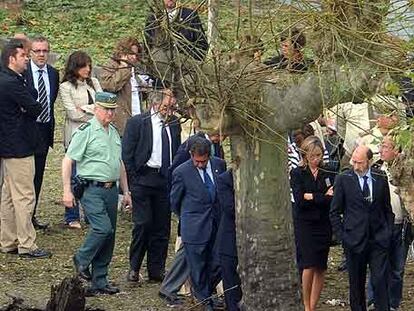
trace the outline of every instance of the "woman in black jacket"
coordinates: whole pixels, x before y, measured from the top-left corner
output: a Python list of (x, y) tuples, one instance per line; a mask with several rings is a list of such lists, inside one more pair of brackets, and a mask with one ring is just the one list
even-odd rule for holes
[(301, 165), (291, 171), (291, 185), (295, 202), (295, 235), (297, 247), (298, 266), (302, 273), (303, 303), (304, 301), (305, 311), (314, 311), (318, 302), (324, 282), (324, 278), (327, 267), (328, 252), (331, 239), (331, 227), (329, 219), (329, 210), (333, 192), (333, 175), (321, 167), (323, 158), (323, 147), (321, 141), (315, 136), (309, 136), (303, 142), (300, 147), (303, 154)]

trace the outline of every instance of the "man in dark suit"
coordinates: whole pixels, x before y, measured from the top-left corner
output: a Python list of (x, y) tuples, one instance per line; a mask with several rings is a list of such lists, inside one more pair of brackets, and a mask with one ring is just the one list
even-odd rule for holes
[[(182, 242), (175, 255), (175, 257), (161, 285), (159, 292), (159, 296), (166, 301), (168, 306), (175, 306), (182, 305), (183, 302), (179, 299), (178, 294), (181, 288), (190, 276), (190, 269), (185, 257), (184, 246)], [(179, 147), (175, 156), (172, 164), (169, 169), (170, 173), (169, 176), (171, 177), (173, 172), (177, 167), (191, 158), (190, 153), (190, 149), (194, 141), (198, 138), (208, 138), (212, 143), (211, 156), (218, 156), (213, 154), (213, 145), (217, 146), (214, 150), (218, 152), (222, 159), (224, 156), (223, 148), (220, 144), (220, 136), (215, 132), (206, 134), (203, 132), (198, 132), (191, 136), (183, 143)], [(181, 237), (180, 226), (178, 226), (178, 237)], [(172, 185), (170, 181), (168, 185)]]
[(214, 265), (213, 250), (220, 214), (217, 195), (217, 176), (224, 171), (226, 166), (224, 160), (214, 157), (210, 159), (211, 144), (206, 138), (196, 138), (193, 143), (190, 149), (191, 159), (179, 166), (173, 173), (172, 184), (170, 196), (171, 210), (180, 217), (180, 224), (181, 234), (187, 261), (190, 267), (190, 276), (194, 294), (197, 300), (205, 303), (206, 310), (213, 310), (211, 296), (213, 291), (212, 284), (212, 280), (214, 276)]
[(170, 224), (171, 214), (168, 199), (168, 169), (180, 143), (181, 128), (178, 119), (172, 115), (176, 102), (173, 92), (159, 83), (155, 85), (160, 88), (152, 92), (149, 97), (151, 105), (150, 111), (130, 118), (127, 122), (122, 141), (122, 157), (126, 168), (132, 196), (132, 215), (134, 224), (130, 249), (130, 270), (127, 277), (128, 281), (139, 282), (139, 271), (146, 252), (147, 254), (147, 267), (149, 280), (159, 282), (163, 281), (165, 270), (165, 262), (167, 255), (170, 232)]
[(39, 138), (36, 145), (35, 156), (35, 174), (34, 181), (36, 198), (32, 221), (35, 229), (44, 229), (49, 225), (40, 223), (36, 217), (36, 213), (39, 202), (44, 173), (49, 147), (53, 147), (55, 119), (54, 116), (54, 103), (57, 97), (59, 85), (59, 73), (55, 68), (47, 64), (50, 46), (48, 40), (44, 37), (37, 37), (32, 40), (30, 53), (31, 59), (25, 72), (24, 75), (29, 87), (37, 91), (37, 100), (42, 106), (42, 111), (36, 121)]
[[(149, 16), (145, 28), (145, 34), (146, 42), (150, 48), (161, 43), (157, 37), (159, 32), (166, 30), (161, 29), (164, 20), (169, 20), (164, 24), (168, 24), (168, 31), (171, 31), (175, 34), (168, 36), (173, 40), (172, 45), (177, 48), (179, 52), (191, 57), (196, 60), (203, 61), (208, 49), (208, 42), (199, 17), (197, 11), (184, 7), (177, 7), (176, 0), (164, 0), (164, 7), (157, 9), (163, 14), (158, 14), (152, 11)], [(169, 50), (169, 45), (172, 41), (167, 39), (164, 43), (167, 50)]]
[(386, 275), (388, 267), (388, 256), (394, 217), (391, 206), (388, 182), (386, 176), (380, 171), (370, 167), (373, 155), (372, 151), (367, 146), (358, 146), (353, 153), (351, 159), (353, 168), (345, 171), (337, 177), (334, 188), (334, 197), (331, 205), (330, 218), (334, 231), (342, 242), (346, 255), (348, 268), (350, 289), (350, 303), (352, 311), (366, 311), (365, 289), (367, 266), (369, 264), (374, 292), (375, 310), (380, 311), (389, 311), (388, 287)]
[(238, 261), (236, 238), (235, 209), (234, 187), (232, 170), (229, 170), (218, 176), (218, 194), (221, 210), (221, 217), (217, 234), (216, 242), (217, 244), (223, 282), (224, 291), (227, 311), (240, 311), (240, 306), (239, 305), (242, 298), (241, 281), (237, 271)]

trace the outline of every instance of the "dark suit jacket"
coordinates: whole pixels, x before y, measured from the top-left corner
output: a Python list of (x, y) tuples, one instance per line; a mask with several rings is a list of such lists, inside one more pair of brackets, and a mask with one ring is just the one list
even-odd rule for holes
[(218, 176), (217, 183), (219, 203), (221, 210), (221, 216), (216, 239), (219, 254), (223, 254), (228, 256), (237, 257), (236, 233), (235, 214), (235, 207), (234, 188), (232, 171), (228, 170)]
[(383, 172), (372, 168), (371, 172), (373, 179), (373, 200), (369, 207), (364, 201), (361, 188), (357, 176), (353, 170), (347, 170), (340, 174), (336, 179), (334, 189), (334, 195), (331, 206), (330, 215), (331, 224), (337, 236), (342, 242), (344, 247), (352, 252), (359, 253), (364, 250), (369, 240), (374, 241), (375, 244), (383, 248), (389, 248), (394, 219), (390, 202), (390, 193), (387, 179)]
[[(150, 111), (137, 115), (129, 119), (127, 122), (122, 140), (122, 158), (124, 162), (130, 183), (136, 183), (138, 178), (144, 167), (150, 158), (152, 153), (153, 137)], [(169, 124), (172, 143), (172, 155), (174, 157), (181, 142), (181, 126), (176, 117), (173, 117)]]
[[(197, 60), (203, 60), (208, 50), (208, 42), (199, 17), (197, 12), (189, 8), (181, 7), (175, 19), (171, 23), (171, 29), (175, 32), (178, 37), (177, 41), (174, 42), (180, 51), (181, 52)], [(163, 36), (164, 42), (156, 42), (156, 37), (161, 29), (159, 23), (162, 17), (157, 17), (153, 11), (148, 17), (145, 28), (145, 34), (148, 45), (151, 49), (155, 45), (159, 45), (163, 46), (168, 50), (170, 41)]]
[[(330, 205), (332, 197), (325, 195), (326, 191), (334, 184), (334, 175), (321, 169), (318, 173), (316, 181), (308, 167), (297, 167), (291, 171), (290, 175), (291, 175), (290, 181), (295, 203), (295, 217), (306, 220), (318, 220), (322, 219), (329, 220), (329, 215)], [(304, 193), (312, 193), (314, 198), (313, 200), (304, 200)]]
[[(170, 196), (171, 210), (180, 217), (181, 229), (181, 235), (183, 243), (196, 244), (203, 244), (207, 243), (215, 232), (214, 224), (218, 224), (219, 216), (217, 197), (215, 202), (212, 202), (209, 194), (197, 169), (193, 164), (191, 159), (190, 159), (175, 169), (172, 178), (172, 186)], [(225, 171), (226, 167), (224, 160), (215, 157), (210, 159), (214, 181), (217, 190), (217, 176)]]
[(36, 143), (36, 126), (35, 121), (41, 112), (41, 106), (33, 97), (30, 93), (25, 81), (22, 76), (7, 68), (0, 69), (0, 157), (9, 158), (20, 158), (29, 156), (34, 154)]
[[(50, 128), (50, 132), (46, 134), (45, 133), (46, 137), (40, 137), (40, 139), (43, 139), (44, 144), (47, 146), (53, 147), (54, 137), (55, 120), (54, 115), (54, 104), (56, 100), (58, 94), (59, 86), (59, 74), (57, 70), (52, 66), (47, 64), (47, 68), (49, 81), (50, 93), (50, 124), (49, 122)], [(32, 91), (35, 90), (35, 85), (33, 79), (33, 75), (32, 68), (29, 62), (27, 70), (23, 74), (26, 80), (29, 87)], [(37, 100), (37, 90), (35, 99)], [(43, 132), (38, 132), (41, 133)]]

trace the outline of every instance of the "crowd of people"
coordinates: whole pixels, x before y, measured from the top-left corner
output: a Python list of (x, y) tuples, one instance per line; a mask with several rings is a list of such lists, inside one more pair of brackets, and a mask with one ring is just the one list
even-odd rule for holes
[[(137, 38), (123, 38), (116, 44), (113, 56), (94, 78), (91, 58), (84, 50), (70, 53), (60, 79), (58, 71), (47, 62), (51, 47), (48, 39), (42, 36), (29, 38), (19, 34), (5, 43), (1, 53), (0, 90), (0, 153), (1, 217), (0, 234), (1, 252), (32, 259), (49, 258), (52, 253), (36, 246), (36, 230), (49, 227), (36, 217), (49, 147), (53, 147), (55, 127), (54, 104), (59, 97), (65, 112), (64, 135), (65, 154), (62, 164), (64, 223), (70, 229), (81, 229), (81, 210), (89, 229), (84, 241), (72, 258), (76, 274), (91, 285), (86, 288), (86, 296), (111, 295), (120, 291), (108, 281), (108, 268), (111, 262), (115, 243), (119, 194), (122, 194), (122, 205), (131, 211), (133, 225), (126, 280), (134, 285), (142, 282), (142, 263), (146, 257), (148, 281), (160, 283), (159, 295), (170, 307), (180, 307), (184, 303), (179, 291), (189, 279), (194, 298), (206, 311), (220, 307), (220, 301), (214, 297), (218, 283), (223, 282), (226, 309), (232, 311), (243, 310), (241, 281), (237, 271), (238, 263), (236, 241), (235, 206), (232, 169), (227, 169), (221, 142), (224, 137), (217, 131), (204, 133), (195, 128), (192, 136), (181, 144), (181, 122), (174, 114), (177, 104), (177, 95), (168, 81), (147, 73), (140, 58), (144, 50)], [(397, 310), (401, 303), (405, 263), (411, 238), (409, 218), (388, 169), (400, 152), (392, 130), (406, 115), (403, 103), (390, 114), (377, 111), (370, 98), (361, 103), (344, 103), (323, 112), (324, 116), (289, 133), (288, 148), (296, 258), (305, 310), (315, 311), (323, 288), (330, 247), (339, 241), (344, 251), (344, 265), (349, 274), (350, 306), (353, 311), (372, 309), (379, 311)], [(164, 17), (178, 36), (177, 51), (202, 63), (208, 49), (208, 43), (197, 12), (185, 7), (178, 7), (175, 0), (164, 0), (164, 13), (160, 16), (153, 12), (149, 15), (145, 30), (147, 46), (157, 45), (155, 38)], [(280, 37), (281, 54), (264, 61), (263, 66), (302, 75), (313, 64), (301, 53), (306, 41), (302, 31), (294, 29)], [(174, 259), (167, 272), (166, 264), (171, 227), (171, 213), (178, 215), (178, 248)], [(260, 61), (262, 46), (252, 56)], [(379, 96), (380, 100), (398, 102), (395, 98)], [(369, 273), (368, 289), (364, 288), (368, 269)]]

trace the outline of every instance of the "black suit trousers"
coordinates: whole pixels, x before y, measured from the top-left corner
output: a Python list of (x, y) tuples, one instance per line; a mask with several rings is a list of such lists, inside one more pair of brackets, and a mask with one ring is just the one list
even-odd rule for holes
[(221, 270), (223, 281), (224, 293), (226, 305), (228, 311), (239, 311), (240, 309), (238, 305), (242, 298), (241, 281), (237, 269), (238, 261), (237, 257), (220, 254), (220, 260)]
[(133, 209), (132, 210), (133, 224), (132, 239), (130, 247), (130, 269), (139, 272), (146, 252), (147, 255), (147, 263), (148, 277), (156, 279), (163, 278), (165, 270), (165, 262), (167, 257), (170, 232), (170, 228), (171, 214), (168, 199), (166, 182), (165, 186), (155, 187), (150, 187), (138, 184), (132, 185), (131, 188)]
[(39, 134), (35, 152), (34, 156), (35, 162), (35, 175), (34, 180), (35, 194), (36, 198), (35, 205), (33, 213), (33, 217), (35, 217), (40, 195), (44, 174), (49, 147), (49, 141), (50, 137), (51, 125), (48, 123), (43, 124), (37, 123), (38, 133)]
[(366, 283), (367, 267), (369, 264), (374, 292), (375, 310), (380, 311), (389, 311), (388, 286), (386, 277), (388, 270), (388, 252), (387, 250), (376, 245), (372, 242), (369, 242), (365, 249), (360, 253), (355, 253), (350, 250), (345, 249), (349, 279), (350, 289), (350, 305), (352, 311), (366, 311), (365, 287)]

